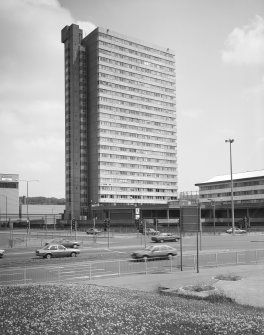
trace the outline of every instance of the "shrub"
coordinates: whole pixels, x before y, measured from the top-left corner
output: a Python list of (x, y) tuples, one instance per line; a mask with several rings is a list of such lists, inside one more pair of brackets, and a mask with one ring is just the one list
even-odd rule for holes
[(220, 280), (233, 281), (237, 281), (242, 279), (242, 277), (238, 275), (233, 274), (229, 274), (223, 275), (225, 274), (221, 274), (217, 276), (216, 275), (215, 279)]

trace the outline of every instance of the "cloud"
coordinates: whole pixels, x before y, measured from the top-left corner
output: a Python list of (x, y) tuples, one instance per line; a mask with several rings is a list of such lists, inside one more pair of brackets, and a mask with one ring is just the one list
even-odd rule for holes
[(225, 43), (225, 50), (222, 51), (222, 60), (227, 63), (246, 64), (264, 64), (264, 19), (260, 16), (257, 15), (251, 23), (247, 25), (242, 28), (235, 28), (229, 35)]
[[(65, 197), (64, 186), (64, 98), (64, 47), (60, 40), (60, 32), (62, 28), (75, 22), (69, 11), (61, 6), (57, 0), (0, 0), (0, 38), (1, 42), (0, 65), (1, 80), (0, 85), (0, 133), (1, 173), (18, 173), (21, 179), (36, 179), (40, 180), (36, 189), (36, 195)], [(87, 29), (96, 27), (91, 23), (82, 21), (81, 25)], [(24, 194), (23, 183), (20, 184), (20, 194)]]

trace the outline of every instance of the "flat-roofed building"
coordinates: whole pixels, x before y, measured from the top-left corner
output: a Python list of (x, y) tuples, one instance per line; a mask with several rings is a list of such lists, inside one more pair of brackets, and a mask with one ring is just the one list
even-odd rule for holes
[[(253, 203), (264, 202), (264, 170), (255, 171), (238, 173), (232, 174), (233, 184), (233, 195), (234, 203)], [(230, 173), (229, 175), (217, 176), (212, 178), (207, 181), (200, 183), (194, 184), (199, 187), (199, 199), (201, 203), (207, 202), (213, 200), (216, 202), (226, 203), (231, 201), (231, 178)]]
[(10, 219), (8, 218), (17, 217), (19, 213), (19, 175), (17, 174), (4, 174), (0, 173), (0, 220), (1, 222), (5, 222)]
[(97, 28), (85, 37), (78, 25), (65, 26), (62, 32), (61, 39), (65, 48), (65, 113), (66, 175), (66, 210), (69, 218), (78, 218), (86, 215), (92, 204), (118, 205), (145, 204), (165, 204), (169, 201), (177, 199), (177, 154), (175, 66), (175, 54), (171, 49), (155, 46), (103, 28)]
[[(232, 174), (233, 184), (234, 217), (236, 226), (248, 229), (263, 230), (264, 224), (264, 170), (258, 170), (249, 172), (235, 173)], [(204, 227), (213, 225), (221, 231), (223, 225), (231, 225), (231, 176), (230, 175), (216, 176), (204, 182), (195, 184), (199, 187), (199, 202), (202, 206), (202, 216), (204, 219)]]

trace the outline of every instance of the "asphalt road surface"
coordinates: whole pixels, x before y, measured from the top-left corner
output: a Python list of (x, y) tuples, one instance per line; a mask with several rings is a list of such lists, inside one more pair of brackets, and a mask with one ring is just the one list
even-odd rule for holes
[[(76, 258), (64, 258), (47, 260), (35, 256), (35, 250), (43, 245), (43, 239), (39, 240), (34, 240), (34, 247), (29, 242), (27, 247), (17, 248), (5, 248), (6, 254), (0, 260), (0, 268), (6, 268), (22, 266), (34, 266), (39, 265), (43, 266), (55, 264), (75, 264), (79, 262), (90, 261), (112, 260), (123, 259), (129, 259), (131, 252), (144, 248), (145, 246), (153, 243), (149, 237), (145, 238), (140, 234), (120, 234), (116, 233), (109, 238), (105, 235), (97, 238), (89, 237), (83, 233), (78, 233), (77, 238), (81, 243), (80, 249), (82, 253)], [(264, 249), (264, 234), (251, 233), (253, 234), (237, 235), (233, 236), (228, 234), (216, 235), (198, 235), (198, 247), (200, 251), (233, 250), (251, 250)], [(182, 240), (182, 246), (183, 254), (187, 252), (196, 252), (197, 248), (197, 236), (184, 236)], [(167, 244), (180, 249), (180, 242), (165, 242)]]

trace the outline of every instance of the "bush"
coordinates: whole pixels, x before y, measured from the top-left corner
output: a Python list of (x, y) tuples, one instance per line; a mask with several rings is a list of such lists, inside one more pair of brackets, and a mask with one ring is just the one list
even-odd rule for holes
[(232, 274), (227, 274), (225, 275), (221, 274), (217, 276), (216, 275), (215, 279), (220, 280), (233, 281), (237, 281), (242, 279), (242, 277), (238, 275)]

